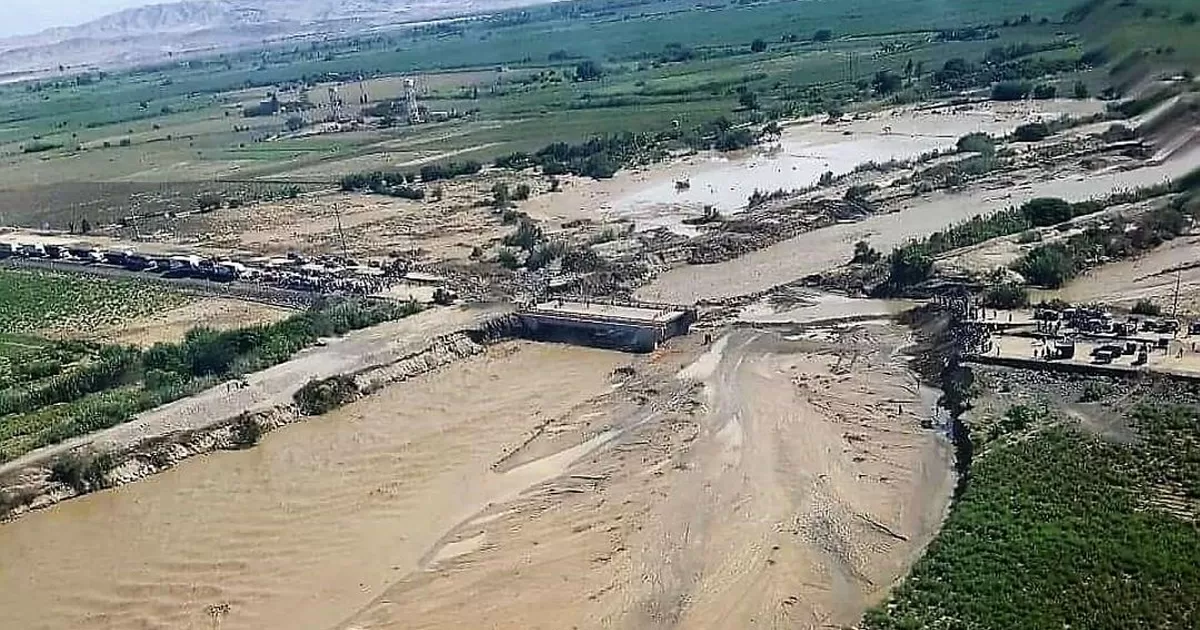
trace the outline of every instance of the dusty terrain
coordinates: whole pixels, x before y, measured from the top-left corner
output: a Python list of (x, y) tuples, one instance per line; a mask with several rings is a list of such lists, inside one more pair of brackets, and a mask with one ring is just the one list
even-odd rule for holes
[(1200, 314), (1200, 267), (1197, 254), (1200, 236), (1179, 237), (1140, 257), (1111, 263), (1084, 273), (1059, 291), (1043, 292), (1047, 298), (1056, 297), (1075, 303), (1100, 302), (1129, 307), (1140, 300), (1149, 298), (1169, 314), (1176, 308), (1174, 298), (1177, 281), (1179, 288), (1178, 312), (1184, 314)]
[(211, 297), (201, 299), (183, 306), (150, 316), (122, 322), (93, 331), (86, 336), (99, 342), (148, 347), (159, 342), (175, 342), (181, 340), (189, 330), (198, 326), (203, 326), (217, 330), (226, 330), (276, 322), (286, 318), (295, 312), (281, 307), (224, 298)]

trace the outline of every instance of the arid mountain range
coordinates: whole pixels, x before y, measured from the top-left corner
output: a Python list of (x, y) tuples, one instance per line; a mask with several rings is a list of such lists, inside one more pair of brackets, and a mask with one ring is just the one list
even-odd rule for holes
[(174, 55), (231, 49), (294, 37), (349, 33), (387, 25), (460, 16), (537, 3), (546, 0), (185, 0), (124, 10), (81, 25), (49, 29), (37, 34), (0, 39), (0, 73), (11, 78), (55, 71), (60, 66), (116, 66), (164, 60)]

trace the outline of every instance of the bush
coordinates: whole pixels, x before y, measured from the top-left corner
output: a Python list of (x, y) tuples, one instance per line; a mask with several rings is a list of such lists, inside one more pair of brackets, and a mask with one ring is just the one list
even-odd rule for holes
[(991, 99), (998, 101), (1014, 101), (1021, 100), (1029, 96), (1032, 89), (1029, 83), (1008, 81), (993, 84), (991, 92)]
[(531, 189), (529, 185), (522, 183), (517, 186), (513, 194), (513, 199), (517, 201), (523, 201), (528, 199), (531, 194)]
[(881, 260), (882, 256), (879, 252), (869, 245), (868, 241), (858, 241), (854, 247), (854, 253), (851, 262), (852, 264), (871, 265), (876, 263)]
[(114, 467), (115, 463), (111, 455), (107, 453), (89, 456), (71, 453), (57, 459), (52, 463), (49, 479), (54, 482), (62, 483), (74, 489), (79, 495), (104, 488), (107, 484), (106, 474)]
[(1026, 230), (1019, 235), (1017, 239), (1017, 244), (1030, 244), (1041, 241), (1042, 237), (1040, 232), (1036, 230)]
[(907, 245), (894, 251), (890, 257), (889, 284), (897, 288), (910, 286), (922, 282), (930, 277), (933, 267), (933, 259), (918, 247), (913, 245)]
[(1040, 227), (1055, 225), (1070, 220), (1074, 215), (1071, 204), (1059, 198), (1035, 198), (1028, 201), (1021, 206), (1021, 211), (1033, 226)]
[(753, 53), (760, 53), (766, 51), (767, 45), (765, 41), (762, 38), (753, 40), (750, 46), (750, 51)]
[(532, 252), (543, 239), (543, 232), (536, 224), (529, 220), (521, 220), (518, 224), (517, 230), (505, 236), (502, 241), (505, 246), (516, 247)]
[(1029, 303), (1028, 292), (1024, 287), (1014, 283), (1003, 283), (987, 287), (983, 292), (981, 299), (984, 307), (999, 309), (1012, 309), (1026, 307)]
[(995, 152), (995, 141), (989, 134), (981, 132), (973, 132), (960, 137), (956, 143), (956, 147), (959, 152), (970, 152), (990, 155)]
[(1032, 97), (1039, 100), (1047, 100), (1055, 98), (1057, 94), (1057, 90), (1055, 86), (1051, 84), (1038, 84), (1033, 88)]
[(196, 205), (200, 212), (206, 212), (221, 208), (224, 204), (224, 199), (219, 193), (203, 193), (197, 197)]
[(594, 61), (589, 59), (578, 63), (575, 68), (575, 79), (578, 81), (590, 81), (600, 79), (603, 75), (603, 70), (600, 65)]
[(342, 406), (356, 398), (360, 392), (353, 376), (345, 375), (336, 375), (329, 378), (309, 381), (295, 393), (294, 400), (302, 414), (312, 416), (321, 415)]
[(813, 40), (815, 42), (827, 42), (832, 40), (833, 35), (831, 29), (819, 29), (814, 33)]
[(1077, 80), (1073, 87), (1073, 96), (1077, 99), (1085, 99), (1090, 96), (1090, 92), (1086, 83)]
[(1035, 142), (1045, 139), (1051, 135), (1050, 128), (1044, 123), (1038, 122), (1036, 123), (1029, 123), (1018, 126), (1014, 132), (1014, 138), (1021, 142)]
[(1151, 300), (1147, 299), (1142, 299), (1135, 303), (1131, 310), (1133, 314), (1148, 316), (1159, 316), (1161, 313), (1161, 308)]
[(1078, 270), (1071, 254), (1064, 245), (1057, 243), (1040, 246), (1032, 250), (1014, 264), (1015, 269), (1024, 276), (1027, 281), (1037, 285), (1053, 288), (1061, 287), (1065, 282), (1074, 277)]

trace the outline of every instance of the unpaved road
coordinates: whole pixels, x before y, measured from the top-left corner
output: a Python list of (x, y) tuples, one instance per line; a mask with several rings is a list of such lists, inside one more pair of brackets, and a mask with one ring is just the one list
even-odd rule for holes
[(431, 338), (469, 327), (473, 323), (506, 311), (506, 306), (430, 309), (406, 318), (353, 332), (341, 338), (332, 339), (325, 345), (303, 350), (289, 361), (245, 377), (245, 387), (222, 384), (193, 396), (142, 413), (130, 422), (30, 452), (24, 456), (0, 466), (0, 475), (16, 471), (72, 449), (89, 446), (101, 451), (127, 448), (142, 441), (178, 431), (192, 431), (229, 420), (244, 412), (262, 411), (291, 402), (293, 394), (308, 381), (352, 372), (369, 367), (388, 364), (423, 348)]
[(718, 299), (759, 292), (849, 262), (855, 241), (867, 240), (878, 250), (886, 252), (912, 239), (922, 237), (977, 215), (987, 215), (1035, 197), (1050, 196), (1076, 201), (1103, 196), (1113, 191), (1154, 184), (1184, 174), (1200, 163), (1200, 148), (1195, 148), (1160, 165), (1126, 171), (1080, 174), (1073, 178), (1038, 181), (1024, 186), (995, 191), (977, 189), (963, 194), (937, 194), (889, 214), (875, 215), (856, 223), (840, 224), (804, 233), (796, 237), (732, 260), (710, 265), (687, 265), (664, 272), (637, 293), (640, 299), (673, 303), (692, 303), (702, 299)]

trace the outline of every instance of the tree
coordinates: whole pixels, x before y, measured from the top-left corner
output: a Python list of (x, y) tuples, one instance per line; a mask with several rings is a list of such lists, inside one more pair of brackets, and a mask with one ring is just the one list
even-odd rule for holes
[(80, 234), (88, 234), (91, 230), (91, 225), (88, 219), (84, 218), (81, 222), (80, 227)]
[(493, 195), (493, 206), (499, 208), (503, 208), (508, 206), (512, 199), (508, 185), (502, 182), (498, 182), (493, 186), (491, 191)]
[(903, 287), (913, 285), (928, 279), (932, 272), (933, 264), (932, 258), (926, 254), (918, 246), (910, 245), (894, 250), (890, 258), (890, 265), (889, 282), (896, 287)]
[(302, 117), (295, 115), (288, 117), (285, 123), (286, 129), (291, 132), (295, 132), (305, 127), (306, 123)]
[(974, 132), (965, 135), (959, 138), (956, 144), (957, 150), (964, 153), (971, 152), (987, 155), (992, 155), (995, 151), (995, 143), (991, 136), (986, 133), (980, 132)]
[(1157, 316), (1161, 314), (1161, 308), (1152, 301), (1148, 299), (1141, 299), (1132, 307), (1131, 312), (1136, 315), (1153, 316)]
[(881, 260), (882, 256), (878, 251), (871, 247), (869, 243), (865, 240), (856, 242), (854, 249), (854, 253), (851, 262), (852, 264), (869, 265), (874, 264)]
[(1028, 253), (1015, 264), (1015, 269), (1024, 276), (1026, 280), (1034, 284), (1057, 289), (1074, 275), (1076, 271), (1075, 264), (1069, 252), (1064, 245), (1056, 243), (1048, 245), (1039, 246)]
[(759, 53), (764, 52), (767, 48), (767, 44), (762, 38), (753, 40), (750, 46), (751, 53)]
[(513, 200), (522, 201), (528, 199), (531, 193), (531, 189), (528, 184), (522, 183), (517, 186), (513, 195)]
[(905, 65), (904, 71), (904, 75), (906, 79), (912, 79), (914, 74), (914, 63), (912, 59), (913, 58), (909, 58)]
[(1070, 220), (1073, 215), (1072, 206), (1066, 201), (1059, 198), (1042, 197), (1031, 199), (1021, 206), (1021, 211), (1033, 226), (1044, 227), (1058, 224)]
[(1073, 96), (1077, 99), (1085, 99), (1089, 97), (1089, 90), (1086, 84), (1082, 81), (1077, 81), (1073, 87)]
[(588, 59), (577, 64), (575, 68), (575, 77), (577, 81), (588, 81), (597, 80), (602, 77), (603, 73), (601, 66), (592, 60)]
[(1014, 132), (1014, 138), (1021, 142), (1036, 142), (1046, 138), (1050, 135), (1050, 128), (1044, 123), (1038, 122), (1036, 123), (1029, 123), (1018, 126)]
[(829, 29), (820, 29), (815, 32), (813, 37), (813, 41), (818, 42), (826, 42), (832, 40), (832, 31)]
[(900, 89), (903, 84), (902, 78), (888, 70), (884, 69), (877, 72), (872, 81), (873, 86), (877, 93), (884, 95), (890, 94)]
[(750, 110), (758, 109), (758, 99), (757, 94), (753, 91), (743, 87), (739, 89), (738, 103), (744, 108)]
[(1051, 84), (1038, 84), (1033, 88), (1032, 95), (1034, 99), (1043, 100), (1047, 100), (1055, 98), (1057, 94), (1057, 90), (1055, 86)]
[(1029, 84), (1021, 82), (1009, 81), (1003, 81), (993, 85), (991, 93), (991, 99), (998, 101), (1014, 101), (1023, 99), (1030, 94), (1031, 88)]

